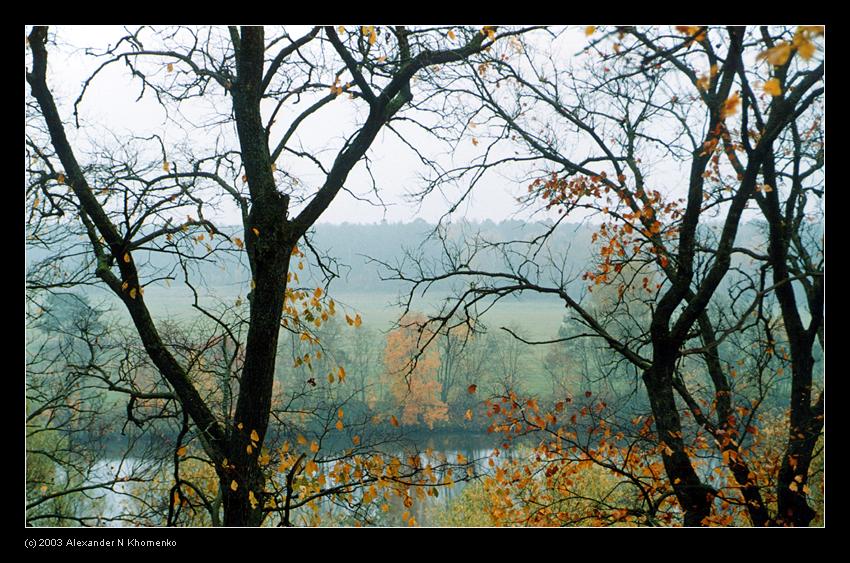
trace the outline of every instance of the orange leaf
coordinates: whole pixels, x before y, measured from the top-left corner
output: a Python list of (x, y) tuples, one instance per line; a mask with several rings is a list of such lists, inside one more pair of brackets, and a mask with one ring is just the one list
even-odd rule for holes
[(792, 48), (790, 44), (783, 42), (774, 47), (766, 50), (757, 56), (758, 59), (763, 59), (773, 66), (781, 66), (785, 64), (791, 56)]
[(399, 425), (399, 423), (397, 419), (393, 414), (390, 418), (390, 422), (393, 426), (398, 427)]
[(187, 452), (187, 447), (185, 446), (181, 446), (177, 451), (176, 453), (178, 457), (180, 457), (184, 456)]
[(475, 384), (471, 384), (467, 389), (467, 390), (469, 394), (474, 394), (477, 390), (477, 385)]
[(763, 88), (765, 92), (769, 94), (774, 97), (780, 96), (782, 92), (778, 78), (772, 78), (765, 83)]
[(801, 57), (805, 60), (809, 60), (815, 53), (816, 49), (815, 45), (811, 41), (805, 40), (800, 43), (797, 48), (797, 51)]
[(738, 92), (736, 92), (725, 101), (721, 110), (721, 118), (725, 118), (735, 114), (738, 110), (738, 106), (740, 105), (740, 97)]

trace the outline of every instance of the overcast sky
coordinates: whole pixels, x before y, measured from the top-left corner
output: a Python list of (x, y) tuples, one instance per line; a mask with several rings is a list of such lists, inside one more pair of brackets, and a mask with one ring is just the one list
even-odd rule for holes
[[(391, 222), (412, 220), (419, 217), (432, 222), (443, 216), (457, 194), (450, 187), (445, 195), (434, 193), (419, 206), (411, 204), (404, 195), (421, 188), (423, 168), (411, 151), (407, 149), (390, 133), (383, 131), (375, 141), (369, 153), (375, 174), (379, 181), (380, 195), (387, 207), (379, 207), (358, 201), (347, 194), (340, 194), (319, 221), (336, 223), (345, 222), (372, 223), (385, 219)], [(172, 124), (166, 122), (165, 114), (152, 95), (137, 101), (140, 90), (138, 81), (132, 81), (124, 64), (113, 64), (98, 76), (89, 88), (80, 109), (81, 122), (101, 126), (121, 139), (131, 134), (142, 136), (155, 133), (167, 137), (174, 133)], [(53, 29), (59, 44), (50, 46), (49, 82), (56, 96), (65, 103), (62, 117), (71, 118), (70, 104), (80, 93), (83, 82), (101, 62), (81, 51), (85, 47), (103, 48), (108, 44), (113, 44), (125, 33), (121, 26), (58, 26)], [(514, 217), (518, 211), (516, 199), (527, 187), (495, 174), (475, 191), (455, 215), (477, 220), (489, 219), (498, 220)], [(340, 139), (352, 131), (353, 103), (345, 96), (341, 96), (327, 108), (306, 120), (299, 130), (299, 135), (321, 141), (328, 137)], [(370, 188), (364, 165), (358, 164), (345, 186), (355, 193), (368, 195)], [(483, 152), (483, 146), (474, 146), (469, 140), (451, 155), (457, 162)], [(240, 222), (234, 206), (228, 206), (219, 211), (225, 222), (234, 224)], [(316, 184), (322, 179), (317, 175), (301, 177), (305, 185)], [(291, 30), (293, 37), (303, 33), (306, 28)], [(434, 149), (426, 144), (424, 152)]]

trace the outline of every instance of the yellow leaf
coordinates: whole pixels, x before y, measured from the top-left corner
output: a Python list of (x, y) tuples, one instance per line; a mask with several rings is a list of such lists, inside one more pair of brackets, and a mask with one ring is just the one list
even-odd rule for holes
[(763, 88), (765, 92), (775, 97), (781, 95), (782, 92), (778, 78), (772, 78), (765, 83)]
[(803, 59), (808, 60), (815, 54), (816, 48), (813, 42), (807, 40), (803, 40), (797, 47), (797, 51)]
[(361, 326), (362, 320), (359, 314), (358, 313), (355, 317), (354, 322), (354, 326), (357, 327)]
[(824, 26), (812, 25), (814, 26), (799, 26), (797, 32), (801, 34), (806, 33), (823, 36), (824, 34)]
[(238, 482), (237, 484), (236, 480), (232, 480), (231, 485), (230, 483), (230, 488), (232, 491), (236, 491), (238, 488)]
[(473, 414), (471, 409), (467, 409), (466, 414), (465, 412), (464, 418), (471, 421), (473, 417)]
[(758, 59), (763, 59), (773, 66), (780, 66), (786, 63), (791, 55), (792, 51), (792, 48), (790, 44), (783, 42), (774, 47), (766, 50), (758, 55)]
[(337, 416), (338, 414), (338, 418), (342, 419), (344, 415), (344, 410), (341, 408), (339, 408), (338, 411)]
[(594, 26), (587, 26), (585, 29), (585, 35), (588, 36), (592, 35), (596, 30), (596, 27)]
[(329, 384), (330, 384), (334, 383), (335, 379), (333, 374), (332, 373), (328, 373), (327, 379)]
[(173, 70), (174, 68), (172, 63), (169, 63), (167, 66), (167, 72), (173, 72)]
[(246, 451), (248, 455), (251, 455), (253, 451), (253, 449), (251, 445), (250, 444), (246, 446)]
[(66, 178), (64, 174), (60, 173), (61, 174), (58, 174), (56, 179), (58, 183), (63, 184), (65, 183)]
[(456, 36), (452, 29), (447, 32), (447, 34), (448, 38), (452, 40), (456, 39)]
[(259, 437), (257, 432), (255, 431), (257, 430), (252, 430), (250, 434), (250, 439), (255, 442), (257, 442), (259, 441)]
[(311, 460), (310, 459), (305, 466), (305, 471), (309, 474), (313, 474), (317, 472), (318, 472), (318, 466), (315, 461)]
[(176, 453), (178, 457), (180, 457), (184, 456), (187, 452), (187, 447), (185, 446), (181, 446), (177, 451)]
[(376, 32), (374, 28), (372, 28), (369, 37), (368, 41), (370, 45), (374, 45), (377, 39)]
[(234, 238), (234, 244), (240, 249), (241, 249), (245, 246), (244, 245), (243, 241), (240, 238), (236, 237), (238, 238)]
[(249, 496), (249, 502), (250, 502), (253, 509), (256, 509), (258, 502), (253, 492), (254, 491), (249, 491), (248, 498)]
[(163, 170), (167, 172), (170, 171), (170, 164), (168, 161), (164, 161), (162, 166)]
[(132, 300), (136, 298), (137, 290), (136, 288), (132, 288), (129, 293), (129, 294)]
[(343, 421), (342, 420), (338, 420), (335, 426), (337, 430), (342, 431), (344, 427)]
[(319, 450), (319, 446), (317, 442), (313, 440), (310, 446), (310, 449), (312, 453), (317, 453)]
[(252, 232), (253, 232), (255, 236), (259, 237), (260, 236), (260, 232), (255, 226), (253, 229), (252, 227)]
[(237, 424), (237, 429), (242, 430), (244, 427), (243, 422), (242, 424), (241, 422)]
[(131, 258), (129, 257), (131, 256), (127, 253), (125, 253), (123, 257), (123, 261), (126, 263), (129, 263)]

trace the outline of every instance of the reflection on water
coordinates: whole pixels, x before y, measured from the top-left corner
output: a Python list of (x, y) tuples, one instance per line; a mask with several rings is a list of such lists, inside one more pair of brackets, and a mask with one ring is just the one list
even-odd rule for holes
[[(437, 466), (444, 462), (471, 467), (472, 478), (468, 477), (466, 469), (455, 469), (452, 478), (454, 483), (452, 487), (436, 486), (436, 494), (416, 494), (415, 488), (411, 488), (411, 496), (416, 500), (411, 507), (405, 507), (401, 498), (393, 494), (386, 502), (389, 510), (381, 511), (378, 502), (369, 513), (371, 524), (381, 526), (405, 526), (403, 515), (414, 518), (418, 526), (439, 526), (439, 513), (447, 509), (466, 487), (511, 457), (510, 450), (494, 457), (494, 449), (501, 446), (494, 435), (436, 434), (417, 436), (411, 440), (411, 447), (401, 451), (388, 452), (394, 455), (408, 457), (414, 453), (418, 453), (421, 466)], [(139, 510), (138, 501), (133, 493), (134, 484), (118, 482), (109, 489), (101, 489), (91, 494), (91, 498), (96, 499), (101, 519), (98, 525), (109, 526), (121, 526), (120, 515)], [(149, 469), (152, 463), (136, 458), (103, 460), (95, 465), (90, 475), (89, 484), (108, 481), (129, 476), (140, 470)], [(319, 511), (325, 523), (339, 525), (353, 525), (355, 521), (347, 518), (347, 512), (333, 503), (331, 499), (325, 497), (319, 504)], [(328, 484), (332, 484), (328, 466), (323, 466)], [(446, 475), (435, 472), (441, 480)], [(293, 523), (298, 524), (297, 516)]]

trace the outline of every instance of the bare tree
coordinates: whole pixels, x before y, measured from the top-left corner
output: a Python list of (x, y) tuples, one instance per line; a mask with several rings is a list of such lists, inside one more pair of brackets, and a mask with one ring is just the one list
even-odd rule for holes
[[(492, 171), (509, 167), (512, 178), (529, 185), (523, 204), (549, 222), (546, 233), (528, 240), (477, 242), (472, 249), (448, 252), (438, 267), (396, 272), (399, 278), (413, 283), (412, 293), (454, 281), (457, 299), (431, 320), (440, 326), (515, 293), (530, 292), (559, 298), (585, 330), (581, 336), (600, 340), (636, 370), (648, 398), (666, 477), (681, 508), (685, 526), (710, 523), (719, 489), (707, 483), (686, 440), (690, 419), (710, 438), (735, 481), (734, 491), (753, 525), (808, 525), (816, 514), (807, 501), (809, 470), (823, 426), (823, 393), (814, 370), (813, 348), (823, 337), (823, 244), (816, 233), (823, 195), (821, 122), (823, 65), (816, 42), (822, 29), (802, 26), (797, 28), (690, 27), (590, 29), (582, 66), (572, 65), (550, 41), (507, 43), (477, 67), (458, 67), (455, 89), (468, 97), (454, 107), (456, 119), (479, 124), (474, 143), (487, 145), (480, 159), (431, 177), (423, 196), (447, 182), (467, 182), (466, 194), (493, 177)], [(791, 368), (790, 419), (782, 468), (770, 496), (778, 498), (774, 507), (763, 494), (768, 477), (752, 471), (740, 445), (748, 439), (744, 430), (760, 403), (759, 397), (736, 393), (735, 374), (721, 353), (725, 340), (759, 322), (768, 333), (773, 325), (772, 303), (778, 304), (786, 334), (751, 343), (773, 353), (778, 342), (786, 341)], [(599, 255), (584, 272), (571, 273), (546, 242), (567, 217), (596, 218), (600, 225), (593, 239)], [(767, 249), (737, 244), (747, 217), (767, 223)], [(484, 268), (476, 258), (480, 248), (491, 248), (507, 257), (503, 269)], [(587, 306), (587, 293), (613, 287), (615, 299), (603, 311)], [(684, 374), (685, 359), (699, 359), (699, 373)], [(645, 324), (634, 309), (641, 304), (652, 313)], [(718, 315), (722, 293), (730, 297)]]
[[(64, 256), (77, 262), (56, 280), (42, 279), (38, 284), (96, 283), (109, 289), (124, 304), (148, 357), (182, 411), (181, 428), (193, 427), (219, 484), (223, 525), (260, 525), (269, 512), (282, 514), (282, 523), (290, 525), (289, 510), (323, 495), (350, 493), (349, 484), (327, 485), (299, 499), (293, 485), (310, 456), (294, 457), (282, 489), (268, 480), (259, 458), (270, 427), (280, 326), (302, 334), (321, 312), (334, 312), (325, 300), (293, 289), (298, 277), (290, 262), (310, 246), (304, 236), (345, 186), (350, 173), (363, 160), (380, 131), (417, 119), (415, 76), (436, 65), (450, 65), (476, 57), (500, 38), (523, 32), (465, 28), (447, 38), (446, 28), (366, 27), (355, 30), (316, 27), (295, 38), (284, 29), (267, 30), (261, 27), (139, 29), (130, 31), (114, 45), (90, 53), (102, 62), (86, 81), (72, 111), (60, 109), (48, 83), (48, 48), (51, 38), (46, 27), (34, 27), (28, 35), (29, 130), (27, 138), (29, 223), (44, 222), (54, 240), (41, 239), (55, 264)], [(79, 103), (97, 84), (103, 69), (123, 64), (144, 96), (154, 96), (171, 121), (186, 129), (186, 142), (172, 146), (166, 134), (118, 139), (120, 145), (91, 149), (75, 146), (69, 127), (80, 124)], [(143, 290), (155, 283), (181, 279), (191, 292), (193, 305), (217, 331), (199, 340), (207, 347), (188, 351), (167, 340), (151, 312)], [(204, 264), (245, 250), (251, 287), (245, 315), (231, 304), (207, 305), (200, 294)], [(312, 117), (345, 93), (362, 113), (341, 141), (328, 147), (305, 147), (299, 136)], [(228, 369), (224, 402), (212, 404), (192, 376), (198, 358), (218, 345), (226, 356), (238, 359), (239, 369)], [(234, 204), (242, 219), (241, 232), (225, 229), (215, 218), (217, 207)], [(216, 117), (207, 124), (186, 109), (189, 102), (205, 102)], [(311, 166), (314, 180), (305, 182), (290, 172), (299, 163)], [(182, 502), (184, 482), (177, 480), (172, 499)], [(178, 443), (173, 452), (177, 462), (182, 452)], [(207, 142), (193, 143), (202, 132)]]

